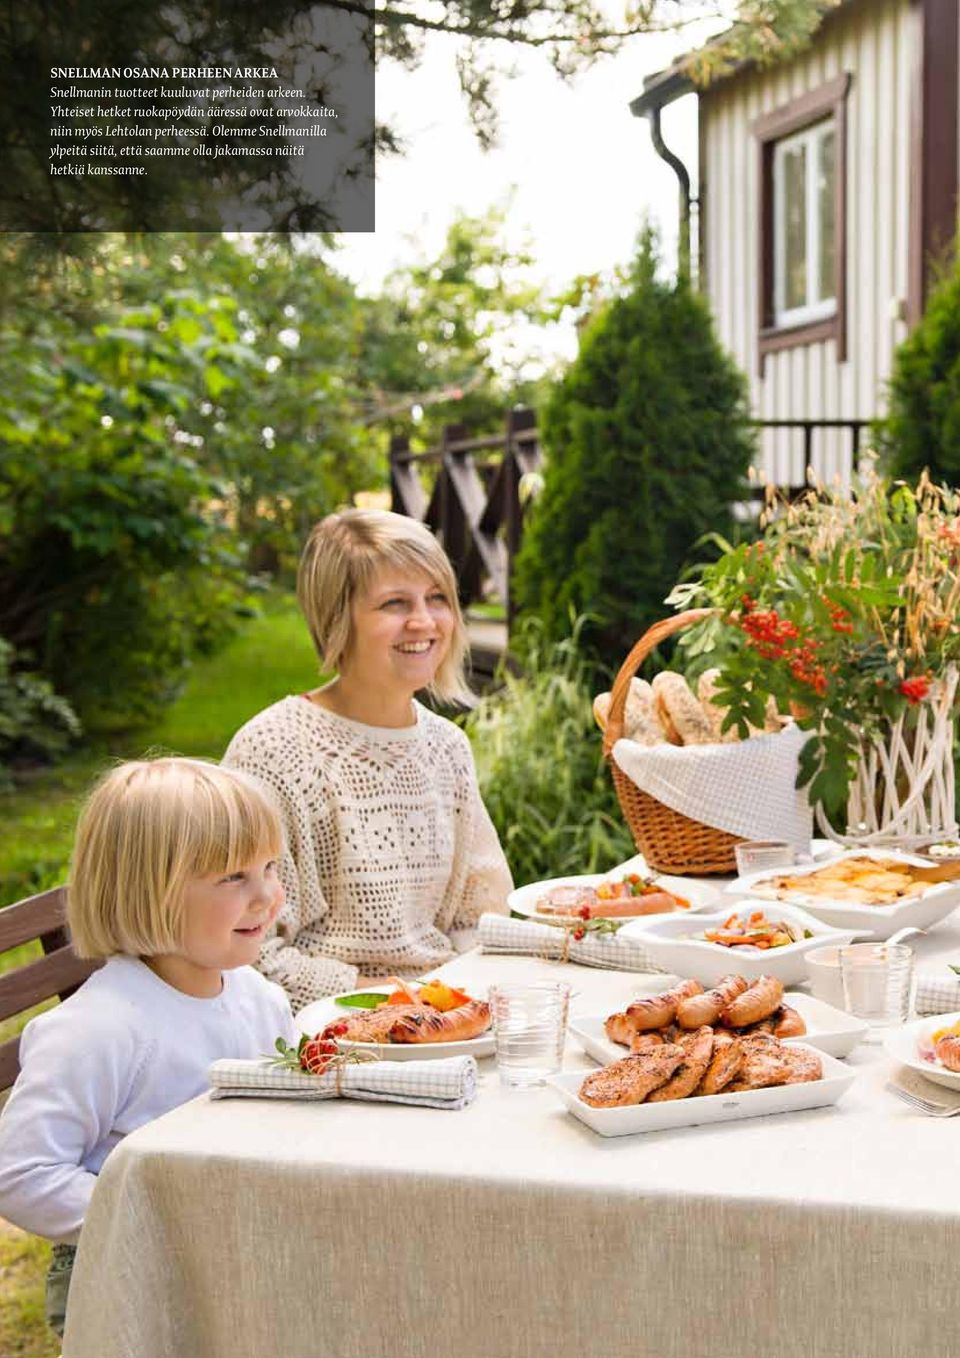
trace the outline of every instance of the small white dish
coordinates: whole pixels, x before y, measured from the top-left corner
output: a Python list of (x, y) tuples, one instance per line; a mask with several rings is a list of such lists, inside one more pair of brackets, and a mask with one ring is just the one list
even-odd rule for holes
[(819, 1080), (769, 1088), (612, 1108), (596, 1108), (580, 1100), (578, 1092), (585, 1072), (569, 1072), (547, 1078), (547, 1085), (554, 1089), (570, 1113), (600, 1135), (610, 1137), (748, 1118), (755, 1116), (828, 1106), (837, 1102), (856, 1078), (855, 1073), (830, 1056), (819, 1051), (823, 1073)]
[(785, 984), (794, 984), (806, 978), (805, 956), (808, 952), (826, 943), (845, 944), (865, 931), (855, 929), (834, 929), (801, 909), (776, 903), (764, 907), (768, 919), (794, 924), (811, 934), (795, 943), (771, 949), (761, 949), (742, 945), (731, 947), (690, 936), (722, 925), (733, 914), (745, 919), (758, 908), (757, 902), (742, 902), (720, 913), (712, 914), (701, 913), (694, 917), (673, 915), (628, 921), (620, 930), (621, 935), (641, 942), (656, 965), (681, 976), (694, 978), (706, 986), (714, 985), (725, 975), (738, 974), (751, 982), (763, 975), (777, 976)]
[(887, 1031), (882, 1042), (887, 1053), (895, 1060), (933, 1082), (949, 1089), (960, 1090), (960, 1072), (951, 1072), (939, 1062), (925, 1059), (921, 1054), (921, 1044), (938, 1030), (951, 1027), (960, 1020), (960, 1011), (947, 1014), (929, 1016)]
[[(340, 1046), (347, 1050), (354, 1049), (371, 1052), (382, 1059), (399, 1060), (421, 1060), (470, 1054), (479, 1059), (493, 1055), (496, 1048), (492, 1027), (477, 1037), (463, 1041), (423, 1043), (387, 1043), (353, 1042), (341, 1038), (337, 1039)], [(318, 1000), (306, 1006), (293, 1017), (299, 1031), (312, 1036), (322, 1031), (330, 1023), (364, 1011), (339, 1005), (336, 1001), (343, 996), (332, 996)], [(361, 991), (345, 992), (344, 995), (367, 993), (391, 994), (393, 988), (373, 985)]]
[[(786, 992), (782, 1001), (797, 1011), (805, 1022), (808, 1031), (800, 1037), (784, 1039), (787, 1045), (806, 1044), (837, 1058), (846, 1057), (863, 1038), (869, 1029), (868, 1023), (803, 993)], [(585, 1052), (601, 1064), (607, 1064), (628, 1054), (628, 1049), (607, 1037), (604, 1025), (607, 1015), (589, 1015), (572, 1018), (569, 1023), (569, 1030), (579, 1041)]]
[[(883, 941), (903, 927), (928, 928), (946, 918), (960, 903), (960, 881), (931, 884), (921, 896), (916, 896), (891, 905), (872, 905), (830, 898), (800, 890), (792, 891), (788, 901), (777, 896), (763, 883), (786, 874), (797, 877), (808, 876), (827, 865), (819, 862), (806, 866), (755, 873), (735, 880), (725, 888), (727, 893), (773, 903), (799, 906), (825, 923), (837, 928), (854, 930), (869, 929), (878, 941)], [(835, 855), (831, 862), (849, 859), (870, 858), (930, 868), (932, 862), (927, 858), (897, 851), (861, 849)]]
[[(594, 887), (604, 882), (618, 882), (631, 873), (640, 869), (628, 866), (603, 874), (560, 877), (532, 883), (515, 889), (506, 899), (509, 910), (532, 919), (556, 921), (567, 917), (551, 914), (539, 914), (537, 907), (540, 900), (551, 888), (563, 886)], [(665, 890), (689, 901), (691, 909), (672, 912), (684, 917), (699, 911), (718, 908), (722, 898), (719, 888), (711, 884), (668, 875), (656, 875), (655, 881)], [(662, 916), (641, 916), (635, 918), (658, 918)]]

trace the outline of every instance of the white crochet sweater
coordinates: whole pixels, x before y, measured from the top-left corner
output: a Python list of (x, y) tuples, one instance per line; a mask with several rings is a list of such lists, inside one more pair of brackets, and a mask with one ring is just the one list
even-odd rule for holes
[(372, 727), (335, 715), (301, 695), (287, 697), (255, 716), (233, 737), (222, 762), (257, 777), (272, 793), (282, 812), (287, 841), (281, 872), (287, 900), (261, 953), (259, 970), (285, 988), (295, 1009), (319, 997), (353, 988), (359, 973), (422, 975), (470, 944), (477, 920), (484, 911), (505, 912), (512, 879), (494, 828), (479, 793), (471, 749), (461, 729), (415, 702), (416, 724), (400, 730)]

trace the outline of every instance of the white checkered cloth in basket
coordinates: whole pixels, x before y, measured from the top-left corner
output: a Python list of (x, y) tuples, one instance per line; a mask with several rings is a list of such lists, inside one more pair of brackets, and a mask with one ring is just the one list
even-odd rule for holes
[(341, 1097), (363, 1101), (400, 1103), (445, 1109), (460, 1109), (473, 1102), (477, 1091), (477, 1063), (472, 1055), (418, 1061), (399, 1061), (383, 1060), (344, 1064), (339, 1071), (329, 1071), (319, 1076), (290, 1070), (272, 1063), (269, 1059), (251, 1060), (219, 1059), (208, 1068), (213, 1098), (245, 1097), (307, 1100), (326, 1100)]
[(581, 940), (576, 940), (562, 928), (533, 921), (514, 919), (496, 914), (483, 914), (479, 920), (478, 937), (483, 952), (491, 953), (529, 955), (573, 962), (589, 966), (622, 971), (657, 972), (663, 970), (655, 965), (646, 950), (638, 941), (621, 935), (589, 933)]
[(951, 972), (918, 974), (916, 987), (915, 1008), (919, 1015), (949, 1013), (960, 1010), (960, 976)]
[(666, 806), (698, 822), (746, 839), (782, 839), (807, 852), (812, 834), (812, 815), (805, 790), (796, 788), (799, 752), (809, 735), (792, 724), (779, 733), (758, 736), (742, 742), (681, 747), (665, 744), (648, 747), (622, 738), (613, 746), (613, 758), (622, 771), (641, 789)]

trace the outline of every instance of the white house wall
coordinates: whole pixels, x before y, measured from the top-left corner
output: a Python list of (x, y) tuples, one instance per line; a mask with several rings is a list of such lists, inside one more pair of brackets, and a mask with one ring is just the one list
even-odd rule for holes
[[(835, 17), (818, 38), (816, 48), (788, 66), (725, 81), (701, 96), (704, 203), (705, 283), (722, 340), (749, 377), (755, 414), (762, 419), (869, 419), (881, 411), (894, 349), (907, 332), (903, 316), (907, 297), (909, 145), (916, 17), (909, 0), (868, 0)], [(766, 355), (763, 378), (759, 375), (757, 349), (760, 191), (757, 143), (750, 129), (755, 119), (846, 72), (852, 75), (847, 107), (847, 360), (838, 365), (833, 339)], [(766, 431), (758, 464), (767, 476), (780, 483), (799, 484), (804, 474), (802, 437), (798, 431)], [(813, 460), (818, 475), (828, 480), (849, 475), (849, 434), (820, 431), (814, 434)]]

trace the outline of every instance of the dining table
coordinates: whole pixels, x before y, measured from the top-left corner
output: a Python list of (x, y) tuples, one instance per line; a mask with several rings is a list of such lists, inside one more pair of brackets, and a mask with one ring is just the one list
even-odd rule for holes
[[(885, 1090), (897, 1067), (879, 1043), (861, 1043), (845, 1060), (857, 1077), (836, 1106), (611, 1138), (599, 1136), (568, 1112), (548, 1085), (516, 1090), (501, 1083), (494, 1058), (482, 1059), (476, 1100), (459, 1111), (336, 1099), (318, 1102), (200, 1097), (126, 1137), (112, 1152), (100, 1175), (81, 1237), (69, 1301), (63, 1358), (533, 1358), (945, 1358), (958, 1350), (960, 1303), (947, 1266), (960, 1255), (960, 1119), (924, 1117)], [(529, 956), (494, 955), (474, 948), (434, 973), (476, 997), (496, 983), (548, 978), (570, 982), (572, 1016), (622, 1010), (648, 977)], [(960, 960), (960, 917), (956, 913), (912, 942), (921, 972)], [(597, 1068), (568, 1035), (565, 1070)], [(932, 1098), (950, 1093), (927, 1083)]]

